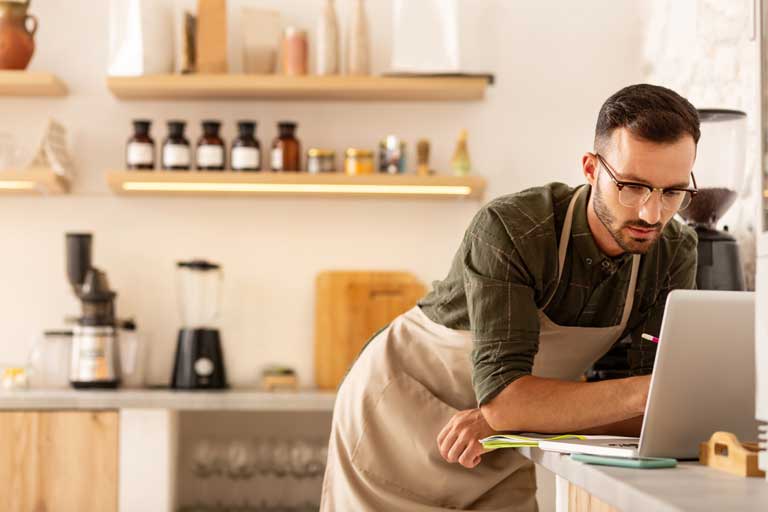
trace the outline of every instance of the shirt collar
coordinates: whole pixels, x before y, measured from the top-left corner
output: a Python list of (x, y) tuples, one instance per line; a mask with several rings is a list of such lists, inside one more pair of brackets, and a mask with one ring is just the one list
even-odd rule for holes
[(574, 208), (571, 231), (571, 241), (574, 251), (574, 257), (579, 259), (583, 264), (595, 268), (600, 267), (609, 273), (613, 273), (631, 258), (632, 254), (624, 253), (615, 257), (610, 257), (606, 255), (600, 250), (595, 241), (589, 226), (587, 216), (587, 206), (589, 198), (591, 194), (591, 185), (585, 184), (585, 191), (577, 198)]

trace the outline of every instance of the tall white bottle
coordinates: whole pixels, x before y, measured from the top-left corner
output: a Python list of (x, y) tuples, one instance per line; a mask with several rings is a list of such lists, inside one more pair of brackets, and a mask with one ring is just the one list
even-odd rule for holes
[(333, 75), (338, 74), (340, 70), (339, 45), (339, 30), (334, 0), (325, 0), (323, 11), (318, 21), (317, 29), (316, 56), (316, 74), (321, 75)]
[(347, 58), (347, 73), (351, 75), (366, 75), (370, 74), (370, 49), (368, 23), (365, 8), (364, 0), (354, 0), (354, 4), (348, 31)]

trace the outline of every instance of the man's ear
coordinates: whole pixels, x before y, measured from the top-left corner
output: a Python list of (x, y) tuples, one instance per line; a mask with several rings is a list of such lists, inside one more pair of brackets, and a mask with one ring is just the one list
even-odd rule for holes
[(597, 178), (598, 168), (598, 160), (595, 154), (591, 153), (585, 153), (582, 158), (582, 167), (584, 175), (590, 185), (594, 187)]

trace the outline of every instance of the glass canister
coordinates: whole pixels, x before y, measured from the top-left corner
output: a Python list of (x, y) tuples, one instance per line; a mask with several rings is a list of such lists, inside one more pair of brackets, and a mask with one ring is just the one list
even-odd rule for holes
[(310, 173), (321, 173), (336, 172), (336, 152), (333, 150), (317, 148), (311, 148), (307, 151), (306, 170)]
[(405, 173), (406, 169), (406, 149), (405, 142), (394, 135), (389, 135), (379, 143), (379, 172), (393, 174)]
[(38, 340), (33, 347), (29, 355), (28, 363), (30, 387), (41, 389), (66, 389), (70, 387), (69, 368), (73, 332), (69, 330), (47, 330)]
[(345, 153), (344, 171), (348, 175), (366, 175), (373, 174), (374, 170), (374, 156), (373, 151), (364, 149), (354, 148), (348, 148)]

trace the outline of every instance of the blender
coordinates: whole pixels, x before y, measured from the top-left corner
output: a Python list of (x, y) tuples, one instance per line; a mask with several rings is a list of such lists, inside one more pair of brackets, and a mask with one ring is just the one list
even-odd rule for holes
[(219, 312), (219, 307), (222, 273), (220, 265), (204, 260), (193, 260), (177, 262), (177, 284), (182, 326), (178, 333), (176, 353), (170, 387), (176, 389), (225, 389), (227, 385), (220, 335), (216, 322)]
[(693, 169), (698, 185), (698, 191), (687, 208), (678, 213), (695, 229), (698, 236), (698, 257), (696, 282), (698, 289), (717, 290), (745, 290), (745, 285), (737, 240), (726, 230), (717, 230), (717, 224), (747, 186), (745, 168), (746, 114), (740, 111), (720, 109), (699, 109), (701, 136), (697, 149), (696, 161)]

